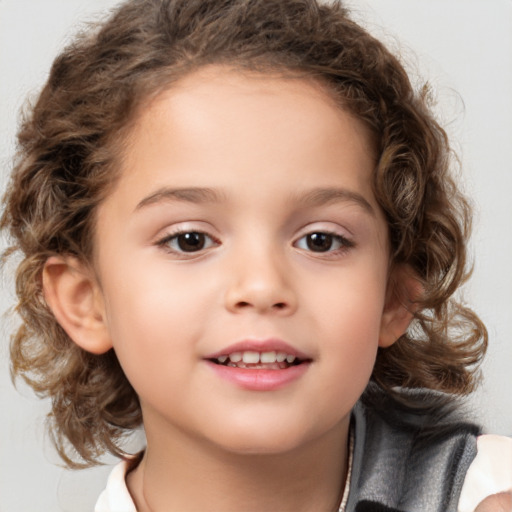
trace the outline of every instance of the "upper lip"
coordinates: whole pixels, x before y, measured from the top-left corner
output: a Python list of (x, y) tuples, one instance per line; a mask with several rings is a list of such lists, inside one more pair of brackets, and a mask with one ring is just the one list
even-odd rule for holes
[(282, 340), (277, 338), (270, 338), (266, 339), (249, 339), (236, 342), (218, 351), (212, 353), (206, 356), (205, 359), (216, 359), (222, 356), (227, 356), (233, 353), (250, 351), (263, 353), (264, 352), (272, 352), (272, 351), (285, 353), (288, 355), (292, 355), (301, 360), (310, 360), (311, 357)]

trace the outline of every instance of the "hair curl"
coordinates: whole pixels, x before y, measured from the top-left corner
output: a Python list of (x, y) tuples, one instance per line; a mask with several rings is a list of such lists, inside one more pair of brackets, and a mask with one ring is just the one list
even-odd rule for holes
[[(4, 200), (0, 228), (9, 233), (12, 241), (3, 258), (17, 251), (23, 256), (16, 273), (17, 309), (23, 322), (11, 341), (12, 375), (21, 376), (41, 395), (52, 397), (51, 428), (58, 451), (69, 466), (92, 465), (105, 450), (121, 456), (120, 438), (142, 423), (138, 397), (125, 377), (113, 351), (98, 356), (77, 348), (58, 324), (42, 297), (41, 273), (47, 258), (55, 254), (67, 254), (91, 261), (95, 210), (115, 182), (126, 135), (140, 105), (188, 73), (208, 64), (227, 64), (238, 69), (309, 76), (326, 84), (340, 104), (368, 124), (374, 132), (378, 158), (373, 177), (374, 194), (388, 220), (393, 264), (407, 264), (425, 289), (415, 306), (414, 320), (409, 332), (388, 349), (379, 349), (372, 379), (391, 394), (395, 387), (424, 387), (462, 395), (469, 393), (474, 385), (476, 370), (486, 348), (487, 332), (478, 317), (451, 297), (468, 275), (466, 268), (466, 243), (470, 227), (470, 208), (450, 175), (451, 157), (447, 137), (430, 112), (425, 90), (415, 92), (402, 65), (383, 45), (350, 19), (340, 2), (325, 4), (312, 0), (128, 0), (98, 30), (85, 32), (55, 60), (49, 79), (18, 133), (18, 154)], [(73, 461), (78, 453), (82, 463)]]

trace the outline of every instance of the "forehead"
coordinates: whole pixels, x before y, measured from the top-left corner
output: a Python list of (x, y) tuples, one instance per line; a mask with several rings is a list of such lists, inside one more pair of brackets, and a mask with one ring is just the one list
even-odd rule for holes
[(271, 189), (299, 197), (310, 189), (338, 187), (341, 174), (348, 189), (367, 197), (367, 201), (378, 210), (373, 197), (370, 177), (375, 163), (375, 154), (370, 131), (367, 126), (340, 106), (326, 86), (313, 79), (244, 72), (213, 65), (188, 75), (141, 107), (126, 142), (116, 194), (134, 209), (141, 200), (160, 188), (211, 187), (229, 194), (230, 189), (260, 191), (264, 194)]

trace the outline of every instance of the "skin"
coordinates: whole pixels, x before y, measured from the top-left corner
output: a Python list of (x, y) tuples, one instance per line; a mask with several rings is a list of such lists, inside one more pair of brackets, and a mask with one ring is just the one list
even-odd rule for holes
[[(70, 337), (85, 349), (99, 354), (113, 347), (127, 376), (140, 397), (148, 447), (141, 463), (128, 477), (128, 486), (139, 510), (263, 510), (324, 511), (337, 509), (345, 479), (350, 411), (369, 381), (378, 348), (389, 346), (404, 332), (411, 318), (388, 287), (390, 262), (386, 223), (371, 190), (371, 173), (375, 163), (370, 133), (361, 122), (335, 105), (328, 92), (312, 81), (243, 74), (215, 67), (193, 73), (142, 109), (126, 146), (119, 182), (97, 212), (96, 249), (93, 271), (73, 260), (50, 259), (44, 274), (45, 296)], [(291, 383), (270, 391), (249, 390), (218, 376), (204, 358), (238, 341), (279, 338), (307, 356), (310, 362), (305, 372)], [(176, 232), (201, 232), (207, 235), (205, 248), (195, 252), (181, 251)], [(334, 233), (333, 244), (325, 253), (313, 250), (306, 244), (310, 233)], [(197, 189), (207, 187), (211, 192), (197, 194)], [(196, 191), (177, 194), (175, 189)]]
[(475, 510), (475, 512), (512, 512), (512, 491), (508, 492), (505, 492), (492, 495), (483, 500), (478, 506)]

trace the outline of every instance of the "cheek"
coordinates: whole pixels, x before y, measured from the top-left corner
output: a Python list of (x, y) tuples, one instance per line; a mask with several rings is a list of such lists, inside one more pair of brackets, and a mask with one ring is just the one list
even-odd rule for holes
[(373, 314), (369, 314), (366, 302), (358, 303), (353, 302), (340, 315), (340, 311), (331, 309), (329, 317), (324, 316), (325, 322), (330, 322), (331, 326), (329, 332), (325, 334), (324, 349), (325, 353), (330, 359), (330, 365), (333, 373), (342, 372), (347, 375), (361, 375), (363, 380), (371, 374), (377, 353), (380, 330), (380, 315), (377, 307)]
[[(319, 319), (319, 327), (324, 326), (334, 332), (344, 333), (351, 339), (356, 339), (372, 341), (378, 336), (385, 300), (387, 275), (385, 265), (359, 265), (339, 270), (338, 275), (326, 275), (321, 282), (315, 277), (308, 287), (317, 291), (309, 295), (310, 308), (314, 308), (316, 312), (314, 316)], [(316, 288), (312, 287), (316, 282)]]
[[(159, 374), (179, 378), (180, 373), (198, 357), (196, 347), (204, 328), (198, 320), (204, 317), (206, 303), (211, 304), (212, 297), (206, 293), (199, 294), (184, 272), (171, 275), (165, 265), (152, 265), (131, 265), (131, 273), (125, 268), (119, 267), (109, 274), (104, 284), (105, 294), (108, 298), (106, 310), (109, 331), (116, 354), (128, 378), (137, 391), (141, 393), (146, 381), (157, 381)], [(147, 375), (153, 375), (153, 379), (147, 379)]]
[(356, 387), (364, 389), (372, 371), (377, 353), (385, 294), (385, 272), (372, 272), (370, 267), (361, 272), (352, 272), (326, 283), (323, 291), (310, 306), (315, 308), (316, 329), (324, 349), (321, 353), (326, 360), (327, 370), (335, 381), (353, 382)]
[(158, 339), (178, 334), (181, 326), (193, 327), (194, 323), (187, 320), (196, 315), (204, 300), (210, 293), (207, 289), (207, 281), (205, 281), (199, 295), (194, 275), (179, 267), (172, 266), (163, 258), (133, 257), (127, 262), (127, 258), (106, 275), (104, 289), (108, 299), (107, 310), (109, 325), (115, 338), (118, 331), (128, 331), (127, 335), (131, 338), (135, 333), (152, 335)]

